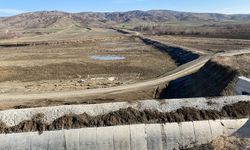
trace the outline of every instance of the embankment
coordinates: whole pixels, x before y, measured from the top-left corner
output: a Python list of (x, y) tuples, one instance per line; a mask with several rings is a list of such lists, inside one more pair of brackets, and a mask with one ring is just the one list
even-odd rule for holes
[(140, 37), (143, 42), (148, 45), (151, 45), (155, 47), (161, 51), (168, 54), (176, 63), (179, 66), (192, 61), (198, 58), (199, 58), (200, 55), (196, 53), (177, 47), (169, 46), (155, 40), (149, 38), (143, 37), (142, 36)]
[(74, 105), (50, 107), (23, 109), (0, 111), (1, 128), (0, 141), (0, 149), (34, 149), (101, 149), (105, 150), (114, 149), (120, 150), (125, 149), (132, 150), (143, 149), (147, 150), (162, 149), (170, 150), (175, 149), (183, 149), (202, 144), (206, 144), (220, 136), (227, 136), (236, 135), (242, 137), (249, 137), (250, 126), (249, 123), (250, 110), (248, 109), (250, 105), (250, 101), (248, 96), (235, 96), (233, 97), (224, 97), (211, 99), (201, 98), (166, 100), (159, 101), (155, 100), (140, 101), (132, 103), (125, 102), (85, 105)]
[(0, 111), (0, 122), (1, 120), (0, 132), (5, 133), (37, 131), (41, 132), (46, 131), (77, 128), (88, 127), (98, 127), (119, 125), (138, 124), (164, 123), (171, 122), (200, 121), (198, 120), (210, 120), (227, 118), (236, 119), (250, 117), (250, 101), (248, 96), (237, 96), (235, 97), (226, 97), (210, 99), (201, 98), (185, 99), (162, 100), (160, 101), (153, 100), (134, 102), (135, 103), (122, 102), (101, 104), (79, 105), (60, 106), (39, 108), (35, 108), (23, 109)]
[(235, 95), (235, 82), (236, 78), (240, 73), (239, 71), (229, 66), (219, 63), (215, 60), (211, 60), (205, 64), (200, 70), (192, 74), (175, 80), (170, 82), (166, 87), (166, 88), (161, 91), (159, 95), (159, 98), (165, 99), (166, 98), (180, 98), (199, 97), (203, 97), (224, 96)]

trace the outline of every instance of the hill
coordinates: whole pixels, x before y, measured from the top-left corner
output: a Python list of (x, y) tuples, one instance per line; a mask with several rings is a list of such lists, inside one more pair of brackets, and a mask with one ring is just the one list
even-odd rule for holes
[[(9, 17), (0, 18), (0, 39), (8, 38), (19, 37), (27, 33), (32, 33), (36, 35), (51, 33), (54, 33), (66, 28), (92, 28), (96, 27), (100, 28), (119, 27), (127, 28), (137, 30), (143, 32), (162, 34), (169, 34), (192, 33), (196, 32), (197, 29), (200, 29), (197, 32), (203, 31), (204, 28), (209, 29), (220, 29), (226, 24), (225, 28), (230, 30), (229, 34), (232, 29), (237, 30), (240, 29), (243, 33), (247, 32), (241, 28), (245, 29), (245, 23), (248, 31), (248, 23), (250, 23), (250, 15), (230, 15), (211, 13), (201, 13), (181, 12), (166, 10), (157, 10), (143, 11), (135, 10), (137, 11), (119, 12), (106, 12), (108, 13), (91, 12), (71, 13), (56, 11), (49, 11), (31, 12)], [(235, 25), (243, 24), (244, 26), (236, 26), (236, 29), (235, 29)], [(213, 32), (217, 32), (217, 30), (212, 30)], [(185, 27), (189, 27), (188, 29)]]
[(180, 12), (165, 10), (151, 10), (149, 11), (133, 11), (123, 12), (101, 13), (88, 12), (76, 13), (70, 13), (55, 11), (46, 11), (26, 13), (10, 17), (2, 18), (0, 24), (0, 26), (7, 25), (10, 27), (34, 28), (41, 27), (45, 28), (52, 26), (63, 26), (67, 23), (83, 25), (83, 26), (96, 25), (101, 26), (105, 24), (108, 25), (112, 25), (122, 23), (128, 23), (137, 21), (142, 22), (153, 22), (157, 23), (162, 22), (174, 22), (179, 21), (179, 22), (183, 21), (196, 22), (218, 22), (249, 21), (250, 15), (229, 15), (210, 13), (200, 13)]

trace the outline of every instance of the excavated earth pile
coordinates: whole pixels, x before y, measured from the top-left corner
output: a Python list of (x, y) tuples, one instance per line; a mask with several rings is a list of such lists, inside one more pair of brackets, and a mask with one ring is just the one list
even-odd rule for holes
[[(69, 105), (49, 107), (18, 109), (0, 111), (0, 138), (2, 142), (0, 142), (1, 148), (6, 149), (14, 149), (20, 145), (20, 149), (101, 149), (146, 149), (150, 150), (157, 149), (183, 149), (199, 145), (203, 146), (198, 148), (210, 148), (214, 145), (206, 144), (220, 136), (228, 136), (232, 135), (246, 137), (250, 135), (249, 129), (250, 103), (249, 96), (234, 96), (230, 97), (210, 98), (175, 99), (161, 100), (149, 100), (133, 102), (122, 102), (84, 105)], [(13, 139), (18, 142), (12, 143)]]
[[(14, 126), (7, 126), (3, 121), (0, 125), (0, 133), (14, 133), (21, 132), (40, 131), (38, 132), (66, 129), (71, 129), (87, 127), (100, 127), (121, 125), (136, 124), (166, 123), (171, 122), (184, 122), (189, 121), (210, 120), (221, 119), (225, 118), (232, 119), (236, 119), (245, 118), (250, 116), (250, 102), (245, 102), (241, 101), (236, 103), (228, 105), (223, 106), (221, 110), (204, 109), (200, 109), (188, 107), (184, 107), (170, 112), (161, 112), (157, 110), (146, 109), (142, 110), (135, 109), (130, 107), (121, 109), (104, 114), (93, 116), (86, 113), (78, 114), (67, 114), (54, 120), (52, 123), (47, 123), (43, 113), (39, 113), (35, 115), (29, 120), (25, 120)], [(216, 105), (212, 102), (208, 101), (208, 105)]]

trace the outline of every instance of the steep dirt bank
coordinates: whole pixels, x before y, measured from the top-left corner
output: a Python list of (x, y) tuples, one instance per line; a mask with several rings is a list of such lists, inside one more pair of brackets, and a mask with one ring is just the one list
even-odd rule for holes
[(158, 98), (179, 98), (200, 97), (226, 96), (235, 95), (235, 80), (238, 75), (243, 75), (249, 77), (250, 72), (250, 68), (248, 67), (250, 64), (249, 59), (250, 61), (250, 55), (238, 55), (240, 56), (224, 57), (219, 57), (209, 61), (197, 72), (179, 79), (173, 81), (168, 84), (166, 88), (161, 91)]
[(169, 56), (175, 61), (177, 65), (182, 65), (189, 62), (194, 60), (198, 58), (199, 58), (199, 54), (194, 53), (190, 51), (188, 51), (178, 47), (173, 47), (166, 45), (154, 40), (147, 38), (141, 37), (141, 38), (145, 44), (150, 45), (152, 45), (158, 49), (163, 52), (168, 53)]
[(4, 123), (0, 123), (0, 133), (6, 133), (23, 132), (36, 131), (43, 132), (41, 131), (54, 130), (67, 129), (87, 127), (94, 127), (111, 126), (120, 125), (133, 124), (146, 123), (144, 124), (153, 123), (181, 122), (187, 121), (206, 120), (212, 119), (229, 118), (244, 118), (250, 116), (250, 102), (239, 102), (234, 104), (224, 106), (220, 111), (212, 110), (203, 110), (192, 108), (184, 107), (171, 112), (160, 112), (156, 110), (139, 110), (131, 108), (121, 109), (120, 110), (101, 115), (95, 116), (91, 116), (85, 113), (79, 115), (71, 114), (66, 115), (54, 120), (51, 124), (47, 124), (44, 118), (44, 114), (38, 114), (34, 116), (31, 120), (27, 120), (23, 121), (16, 126), (8, 127)]

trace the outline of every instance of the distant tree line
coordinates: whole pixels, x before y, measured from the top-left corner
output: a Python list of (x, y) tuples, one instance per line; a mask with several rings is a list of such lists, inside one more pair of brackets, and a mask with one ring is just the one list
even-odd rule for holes
[(171, 25), (152, 25), (154, 26), (146, 25), (140, 25), (134, 28), (134, 30), (142, 32), (147, 34), (160, 35), (204, 35), (209, 36), (207, 35), (212, 35), (225, 34), (223, 35), (230, 34), (250, 34), (250, 24), (232, 24), (220, 25), (212, 24), (212, 25), (192, 26), (183, 26), (175, 25), (177, 26)]

